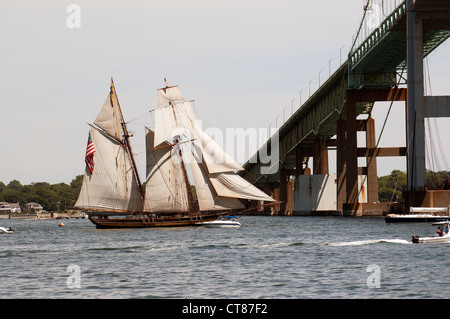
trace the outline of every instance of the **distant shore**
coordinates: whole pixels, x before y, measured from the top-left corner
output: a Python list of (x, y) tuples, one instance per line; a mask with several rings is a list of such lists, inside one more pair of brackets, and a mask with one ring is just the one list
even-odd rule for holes
[(71, 213), (58, 213), (54, 212), (52, 213), (14, 213), (0, 214), (0, 219), (34, 219), (38, 220), (49, 219), (71, 219), (69, 218), (82, 219), (87, 218), (87, 215), (81, 212)]

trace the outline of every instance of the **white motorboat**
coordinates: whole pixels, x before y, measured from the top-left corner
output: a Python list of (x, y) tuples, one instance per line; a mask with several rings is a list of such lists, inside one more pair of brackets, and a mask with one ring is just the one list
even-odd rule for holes
[(422, 238), (416, 235), (412, 235), (412, 242), (415, 243), (450, 243), (450, 233), (449, 231), (450, 221), (445, 221), (441, 222), (433, 223), (432, 225), (436, 226), (437, 225), (438, 226), (437, 230), (438, 236), (426, 237)]
[(201, 225), (208, 227), (240, 227), (241, 223), (237, 221), (237, 217), (235, 216), (224, 216), (214, 221), (198, 223), (196, 224)]
[(389, 224), (394, 223), (428, 223), (432, 222), (434, 223), (444, 221), (450, 221), (449, 207), (411, 207), (409, 214), (388, 214), (385, 218), (385, 222)]
[(13, 233), (14, 231), (11, 227), (7, 229), (3, 227), (0, 227), (0, 233)]

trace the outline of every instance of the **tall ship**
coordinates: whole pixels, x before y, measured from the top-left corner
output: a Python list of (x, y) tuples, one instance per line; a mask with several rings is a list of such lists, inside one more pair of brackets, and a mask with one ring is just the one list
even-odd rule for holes
[[(275, 202), (275, 200), (236, 173), (244, 169), (209, 136), (202, 129), (191, 102), (186, 100), (178, 86), (165, 86), (157, 90), (158, 98), (157, 108), (151, 110), (154, 114), (153, 130), (146, 126), (145, 131), (146, 153), (146, 178), (144, 183), (141, 182), (131, 146), (130, 136), (117, 95), (113, 80), (111, 79), (110, 91), (97, 117), (89, 127), (89, 135), (85, 158), (86, 166), (82, 186), (75, 206), (84, 210), (97, 228), (115, 228), (191, 226), (214, 220), (231, 213), (236, 214), (248, 209), (249, 203)], [(195, 190), (195, 197), (189, 178), (193, 179)]]

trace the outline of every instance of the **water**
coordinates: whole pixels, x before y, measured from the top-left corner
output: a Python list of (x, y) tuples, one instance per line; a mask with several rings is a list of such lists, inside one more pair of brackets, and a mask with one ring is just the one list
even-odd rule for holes
[[(0, 298), (236, 298), (269, 298), (273, 299), (314, 298), (448, 298), (445, 292), (449, 286), (449, 244), (410, 244), (411, 235), (433, 235), (434, 227), (429, 224), (416, 224), (386, 225), (383, 218), (303, 217), (266, 217), (244, 216), (239, 219), (243, 226), (235, 229), (195, 227), (178, 228), (97, 230), (88, 220), (62, 220), (66, 227), (58, 227), (60, 220), (2, 220), (0, 226), (13, 227), (16, 233), (0, 235), (1, 246), (0, 251)], [(79, 288), (73, 287), (77, 273), (67, 271), (79, 267)], [(373, 288), (376, 282), (380, 288)]]

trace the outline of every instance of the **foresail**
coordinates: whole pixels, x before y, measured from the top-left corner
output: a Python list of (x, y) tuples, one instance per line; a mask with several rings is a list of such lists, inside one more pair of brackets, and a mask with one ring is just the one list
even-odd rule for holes
[(275, 200), (256, 187), (240, 176), (234, 173), (221, 173), (219, 174), (213, 174), (209, 177), (212, 184), (215, 190), (219, 196), (240, 198), (244, 199), (257, 200), (267, 201), (271, 202)]
[(196, 191), (199, 207), (201, 211), (222, 210), (242, 209), (245, 207), (237, 198), (233, 198), (225, 197), (218, 196), (210, 182), (208, 177), (207, 170), (204, 163), (194, 159), (194, 156), (191, 152), (191, 168), (194, 179)]
[(211, 137), (207, 135), (197, 123), (194, 123), (194, 136), (198, 141), (196, 141), (196, 145), (199, 145), (202, 159), (206, 164), (209, 174), (213, 174), (218, 173), (240, 171), (245, 169), (239, 164), (228, 154), (224, 151), (222, 147), (215, 142)]
[(147, 164), (147, 175), (144, 204), (144, 212), (187, 212), (189, 209), (189, 203), (187, 193), (186, 184), (180, 164), (173, 161), (171, 156), (173, 149), (169, 146), (157, 149), (154, 146), (154, 132), (146, 127)]
[(95, 163), (95, 167), (92, 173), (87, 169), (85, 171), (83, 182), (78, 199), (75, 206), (84, 209), (116, 211), (137, 212), (141, 210), (142, 206), (142, 201), (137, 181), (134, 174), (128, 154), (122, 144), (104, 132), (94, 127), (91, 127), (90, 134), (96, 150), (94, 157)]

